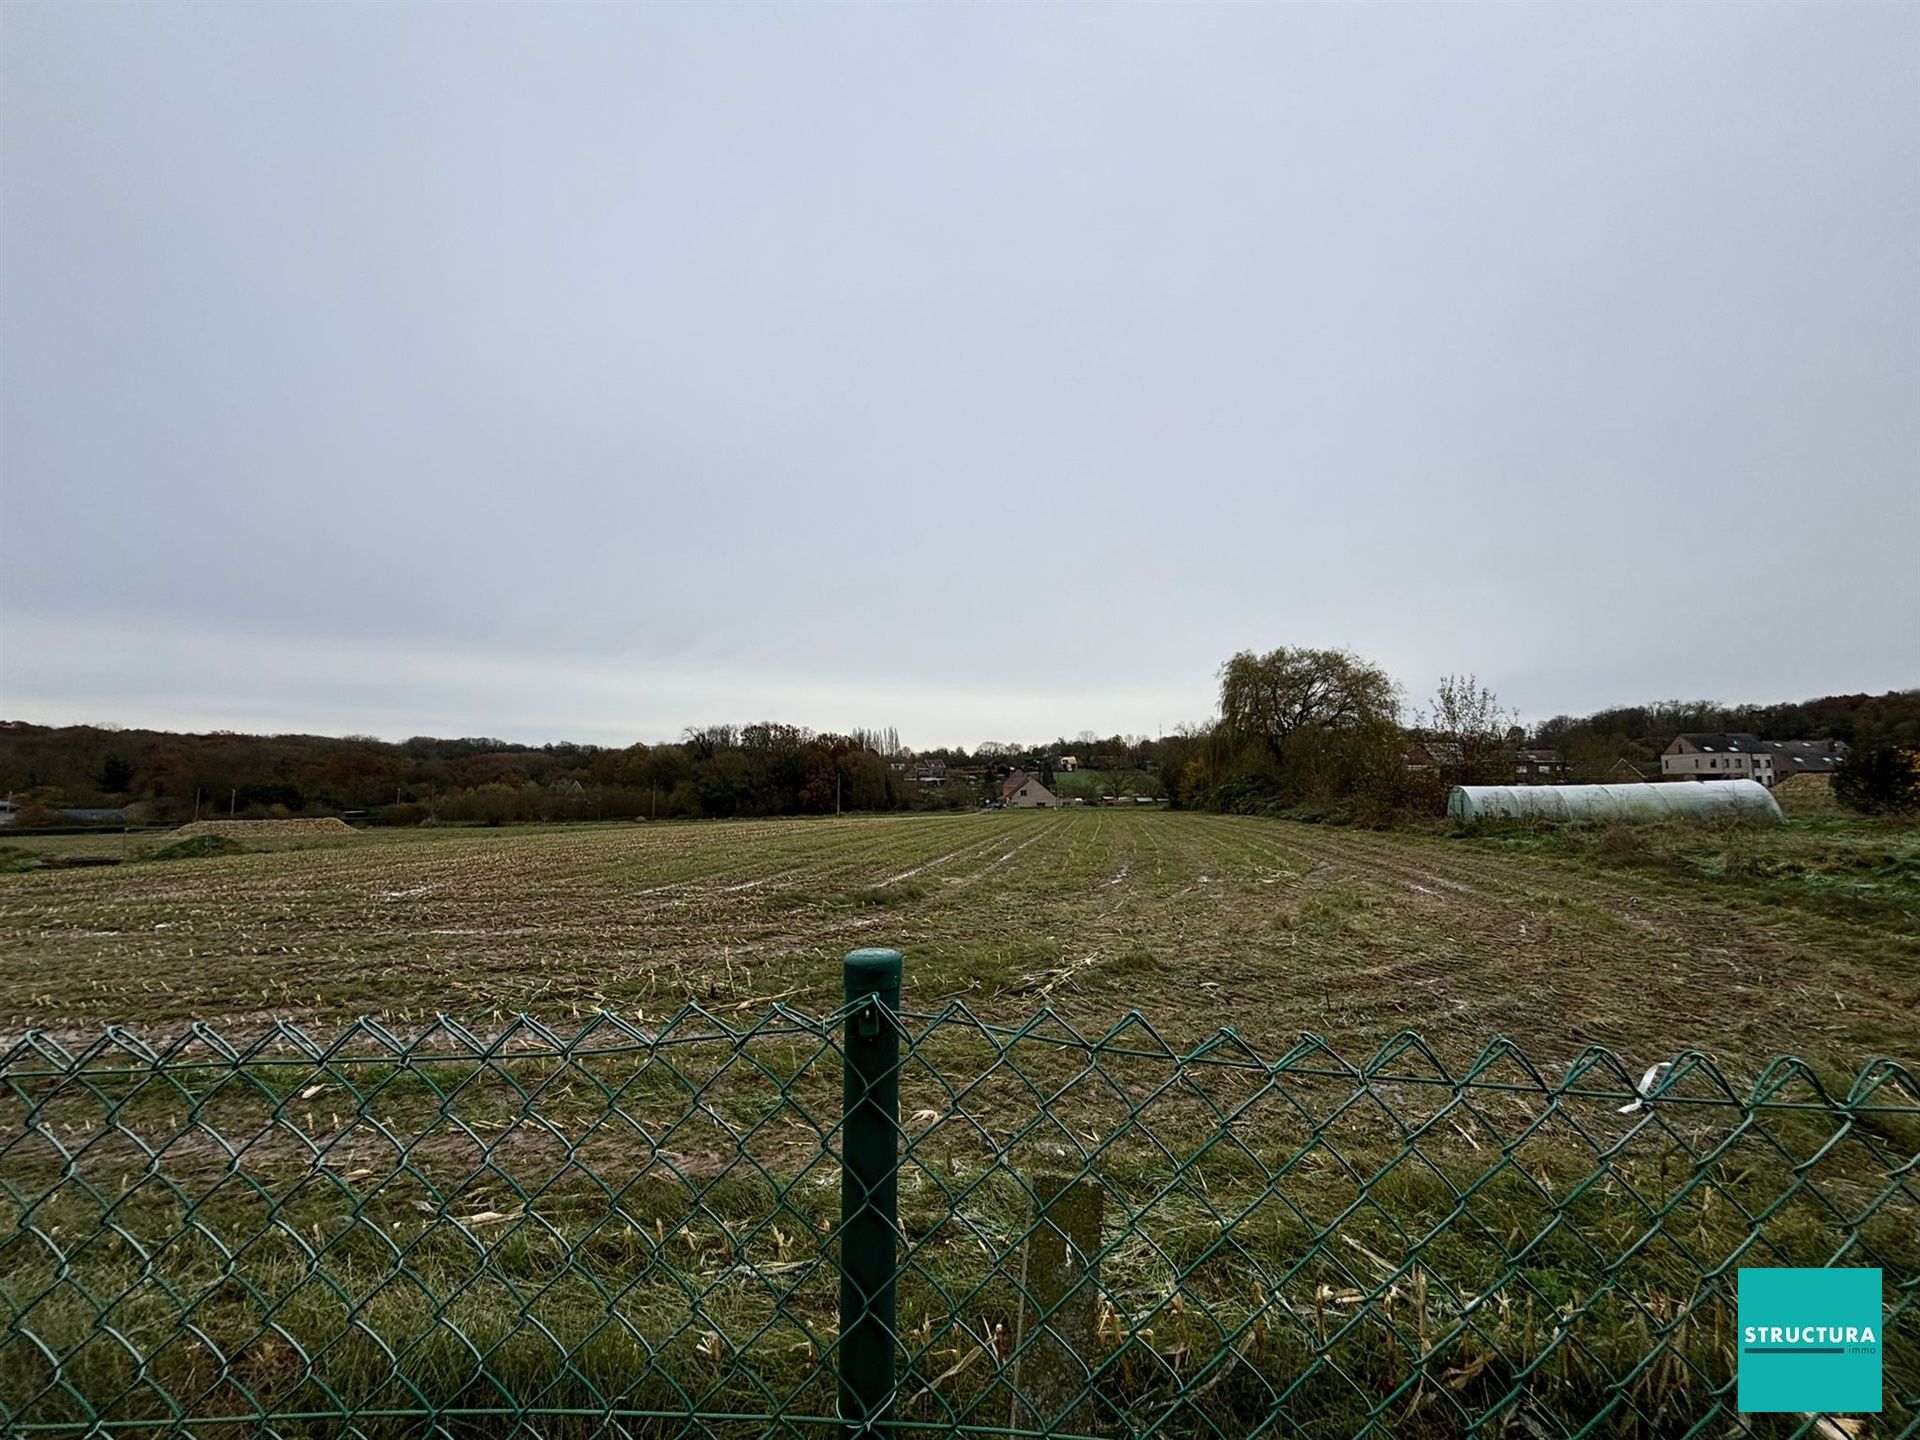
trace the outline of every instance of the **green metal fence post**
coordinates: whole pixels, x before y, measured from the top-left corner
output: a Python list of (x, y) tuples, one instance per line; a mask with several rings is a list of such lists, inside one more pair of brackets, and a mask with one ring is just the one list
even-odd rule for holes
[(844, 963), (845, 996), (848, 1003), (843, 1067), (842, 1226), (839, 1351), (840, 1410), (852, 1437), (872, 1436), (888, 1420), (895, 1389), (896, 1323), (899, 1032), (897, 1026), (903, 962), (898, 950), (864, 949), (848, 953)]

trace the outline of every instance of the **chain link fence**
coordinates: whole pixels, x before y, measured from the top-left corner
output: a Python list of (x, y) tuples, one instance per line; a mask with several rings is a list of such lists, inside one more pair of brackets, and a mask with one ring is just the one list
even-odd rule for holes
[(1734, 1408), (1734, 1286), (1742, 1265), (1879, 1266), (1885, 1283), (1883, 1436), (1920, 1434), (1920, 1092), (1912, 1071), (1884, 1059), (1842, 1078), (1789, 1059), (1738, 1086), (1696, 1054), (1644, 1077), (1599, 1048), (1547, 1069), (1504, 1040), (1452, 1068), (1413, 1034), (1357, 1060), (1312, 1037), (1270, 1056), (1221, 1031), (1196, 1048), (1172, 1045), (1140, 1014), (1093, 1034), (1047, 1010), (1009, 1026), (955, 1004), (932, 1015), (899, 1010), (897, 956), (850, 956), (848, 1004), (830, 1016), (688, 1008), (657, 1025), (605, 1015), (564, 1033), (526, 1018), (484, 1035), (446, 1019), (408, 1038), (366, 1020), (325, 1041), (285, 1024), (242, 1046), (199, 1026), (161, 1050), (118, 1028), (77, 1050), (31, 1034), (0, 1055), (0, 1429), (11, 1435), (738, 1436), (846, 1434), (1244, 1437), (1855, 1434), (1817, 1416), (1741, 1416)]

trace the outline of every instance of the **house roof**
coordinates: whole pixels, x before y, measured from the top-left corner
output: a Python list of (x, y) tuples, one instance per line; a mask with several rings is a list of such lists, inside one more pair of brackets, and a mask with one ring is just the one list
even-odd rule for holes
[(1766, 747), (1776, 756), (1776, 768), (1793, 773), (1828, 772), (1833, 770), (1846, 751), (1845, 743), (1831, 740), (1765, 741)]
[(1682, 734), (1676, 738), (1706, 753), (1760, 753), (1765, 747), (1758, 737), (1746, 732), (1696, 732)]
[(1003, 798), (1011, 795), (1023, 785), (1029, 778), (1023, 770), (1016, 769), (1011, 771), (1003, 782), (1002, 791)]
[(1746, 732), (1703, 732), (1681, 734), (1675, 744), (1683, 741), (1704, 753), (1770, 755), (1776, 759), (1776, 769), (1785, 769), (1790, 772), (1831, 770), (1846, 751), (1845, 743), (1827, 739), (1779, 741), (1762, 740)]

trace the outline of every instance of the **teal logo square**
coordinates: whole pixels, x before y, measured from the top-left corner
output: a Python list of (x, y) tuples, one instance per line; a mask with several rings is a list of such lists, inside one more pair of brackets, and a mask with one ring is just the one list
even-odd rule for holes
[(1878, 1268), (1740, 1268), (1737, 1281), (1737, 1407), (1741, 1412), (1876, 1413), (1882, 1409), (1882, 1276)]

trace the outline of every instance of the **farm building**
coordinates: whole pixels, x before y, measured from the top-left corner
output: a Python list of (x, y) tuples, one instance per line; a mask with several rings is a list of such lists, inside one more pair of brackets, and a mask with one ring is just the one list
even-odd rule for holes
[(1847, 751), (1844, 742), (1828, 740), (1767, 741), (1745, 732), (1709, 732), (1678, 735), (1661, 754), (1662, 775), (1687, 779), (1748, 778), (1770, 787), (1779, 780), (1798, 773), (1830, 773)]
[[(1403, 762), (1408, 770), (1418, 773), (1451, 769), (1457, 771), (1466, 765), (1465, 747), (1457, 741), (1415, 739), (1403, 752)], [(1566, 768), (1562, 753), (1555, 749), (1522, 747), (1505, 752), (1516, 779), (1536, 779), (1544, 781), (1563, 774)]]
[(1415, 740), (1405, 750), (1403, 758), (1406, 769), (1416, 772), (1436, 771), (1442, 768), (1459, 768), (1463, 762), (1463, 747), (1457, 742)]
[(1631, 784), (1455, 786), (1449, 797), (1448, 816), (1469, 823), (1485, 820), (1515, 819), (1566, 822), (1618, 820), (1654, 821), (1678, 818), (1741, 818), (1778, 822), (1785, 817), (1767, 788), (1750, 779), (1720, 779), (1691, 784)]
[(1777, 782), (1799, 774), (1832, 774), (1848, 749), (1845, 742), (1830, 740), (1801, 740), (1797, 741), (1763, 741), (1774, 756), (1774, 770)]
[(1021, 770), (1014, 770), (1006, 778), (1002, 786), (1002, 803), (1007, 806), (1017, 808), (1047, 807), (1058, 806), (1061, 802), (1050, 790), (1035, 777), (1031, 777)]

